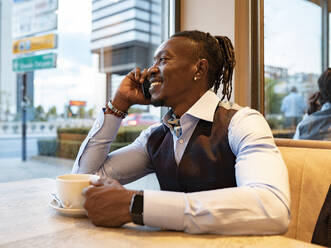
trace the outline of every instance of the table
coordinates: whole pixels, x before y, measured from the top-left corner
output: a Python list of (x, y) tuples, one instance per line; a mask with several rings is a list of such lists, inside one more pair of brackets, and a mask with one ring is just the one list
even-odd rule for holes
[(108, 228), (96, 227), (86, 218), (75, 218), (63, 216), (59, 214), (48, 205), (51, 200), (50, 194), (55, 192), (55, 179), (33, 179), (23, 181), (0, 183), (0, 247), (13, 247), (17, 248), (24, 247), (57, 247), (61, 248), (90, 247), (96, 248), (101, 247), (114, 247), (118, 248), (137, 247), (169, 247), (173, 248), (180, 247), (200, 248), (205, 247), (252, 247), (256, 248), (263, 247), (320, 247), (318, 246), (280, 236), (252, 236), (248, 237), (242, 236), (200, 235), (192, 235), (180, 232), (170, 231), (166, 231), (154, 228), (142, 227), (132, 224), (119, 228)]

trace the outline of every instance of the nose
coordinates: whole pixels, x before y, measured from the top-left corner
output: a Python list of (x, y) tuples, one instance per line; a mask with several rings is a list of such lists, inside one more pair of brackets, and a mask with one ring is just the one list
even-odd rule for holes
[(155, 75), (159, 72), (159, 68), (155, 65), (157, 64), (153, 64), (152, 66), (148, 68), (148, 74), (149, 78), (151, 78), (155, 77)]

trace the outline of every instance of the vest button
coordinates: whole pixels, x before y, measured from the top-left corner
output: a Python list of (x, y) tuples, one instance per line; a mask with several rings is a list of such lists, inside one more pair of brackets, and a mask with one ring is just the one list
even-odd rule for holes
[(183, 142), (183, 139), (179, 139), (179, 143), (182, 144), (183, 144), (184, 140)]

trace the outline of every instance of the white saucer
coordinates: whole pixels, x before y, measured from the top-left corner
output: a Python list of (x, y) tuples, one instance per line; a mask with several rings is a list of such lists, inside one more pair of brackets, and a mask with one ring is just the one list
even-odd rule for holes
[(54, 209), (59, 213), (66, 216), (75, 217), (86, 217), (86, 211), (83, 209), (72, 209), (59, 207), (53, 199), (49, 204), (50, 207)]

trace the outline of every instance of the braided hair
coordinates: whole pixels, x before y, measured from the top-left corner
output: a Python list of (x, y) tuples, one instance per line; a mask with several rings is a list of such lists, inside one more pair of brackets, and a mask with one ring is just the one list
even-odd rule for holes
[(232, 79), (233, 71), (235, 64), (235, 56), (234, 49), (231, 42), (229, 38), (225, 36), (213, 36), (208, 33), (203, 32), (195, 30), (191, 31), (184, 31), (176, 33), (171, 37), (184, 37), (189, 39), (196, 44), (194, 52), (195, 56), (200, 59), (205, 59), (209, 62), (208, 77), (208, 87), (210, 88), (214, 87), (214, 91), (216, 94), (221, 84), (223, 85), (222, 94), (222, 101), (226, 96), (229, 101), (232, 91)]

